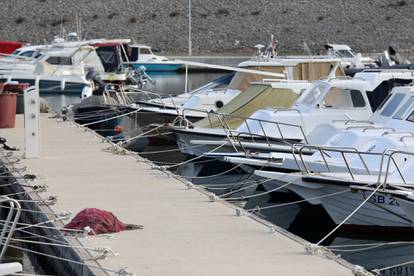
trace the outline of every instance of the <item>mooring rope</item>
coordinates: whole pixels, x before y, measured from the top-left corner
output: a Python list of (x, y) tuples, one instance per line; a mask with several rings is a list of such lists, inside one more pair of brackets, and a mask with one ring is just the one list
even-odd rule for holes
[(379, 276), (381, 271), (388, 270), (394, 268), (400, 267), (406, 265), (413, 264), (414, 262), (414, 260), (410, 261), (409, 261), (401, 263), (394, 265), (389, 266), (377, 269), (373, 269), (372, 271), (378, 274)]
[(184, 149), (187, 149), (201, 147), (204, 145), (194, 145), (196, 146), (191, 146), (180, 148), (169, 149), (167, 150), (152, 151), (146, 152), (148, 151), (142, 152), (137, 153), (140, 155), (151, 154), (165, 153), (170, 152), (182, 151), (180, 150)]
[[(240, 200), (244, 200), (253, 198), (268, 194), (282, 189), (290, 185), (295, 181), (301, 177), (299, 177), (295, 179), (280, 186), (270, 190), (260, 193), (248, 196), (244, 196), (231, 198), (222, 198), (225, 200), (229, 200), (233, 201)], [(268, 179), (268, 181), (272, 180), (274, 179)]]
[(344, 193), (350, 192), (350, 190), (343, 190), (345, 191), (340, 191), (323, 195), (319, 196), (312, 197), (295, 201), (285, 203), (277, 204), (269, 206), (261, 207), (257, 206), (254, 208), (246, 209), (244, 210), (250, 212), (253, 211), (257, 211), (275, 208), (287, 206), (296, 204), (309, 201), (310, 200), (319, 199), (328, 197)]
[(77, 249), (81, 249), (93, 251), (98, 252), (102, 252), (102, 250), (108, 249), (109, 251), (109, 248), (107, 248), (101, 247), (103, 248), (95, 247), (89, 247), (72, 245), (68, 243), (66, 244), (60, 244), (45, 242), (28, 240), (16, 238), (11, 238), (11, 240), (24, 243), (37, 244), (51, 246), (60, 247), (64, 247)]
[[(253, 180), (249, 181), (245, 180), (247, 181), (237, 182), (222, 183), (214, 184), (210, 184), (206, 183), (202, 184), (197, 184), (197, 185), (209, 190), (225, 190), (235, 186), (246, 185), (246, 184), (261, 183), (259, 182), (263, 180)], [(250, 176), (246, 178), (246, 179), (250, 179)]]
[(136, 139), (141, 138), (145, 135), (155, 131), (163, 127), (164, 127), (164, 125), (160, 125), (147, 131), (139, 134), (133, 137), (127, 139), (121, 142), (121, 145), (125, 144)]
[(124, 269), (116, 270), (110, 268), (106, 268), (77, 261), (56, 256), (33, 250), (18, 246), (10, 244), (8, 246), (16, 249), (34, 254), (52, 258), (55, 259), (68, 262), (95, 269), (113, 273), (117, 275), (128, 276), (133, 276), (134, 274), (129, 272)]
[(205, 179), (214, 177), (221, 176), (225, 174), (235, 170), (239, 168), (242, 165), (240, 164), (237, 165), (227, 170), (216, 174), (205, 176), (195, 176), (189, 177), (187, 178), (196, 179)]
[(108, 118), (99, 120), (97, 121), (92, 122), (79, 125), (82, 127), (85, 127), (91, 125), (97, 124), (103, 122), (104, 122), (115, 119), (123, 117), (136, 113), (140, 111), (140, 109), (139, 109), (123, 114)]
[[(231, 191), (227, 193), (220, 195), (220, 198), (223, 198), (227, 200), (228, 199), (224, 197), (226, 197), (233, 194), (246, 190), (255, 186), (257, 186), (264, 183), (271, 181), (273, 179), (266, 179), (259, 181), (251, 185), (246, 186), (241, 188), (237, 190)], [(243, 197), (244, 200), (247, 197)]]
[(201, 155), (199, 156), (193, 157), (195, 158), (189, 159), (187, 160), (174, 165), (167, 166), (163, 166), (159, 168), (161, 169), (167, 169), (183, 165), (199, 159), (204, 157), (205, 154), (207, 154), (212, 153), (221, 148), (227, 144), (227, 142), (224, 142), (224, 143), (208, 152)]
[[(364, 204), (370, 200), (371, 196), (377, 192), (381, 187), (381, 185), (377, 185), (377, 186), (369, 195), (366, 199), (364, 199), (362, 203), (352, 212), (339, 224), (331, 231), (316, 244), (317, 245), (319, 245), (335, 232), (338, 229), (355, 214)], [(374, 182), (373, 184), (375, 184)]]

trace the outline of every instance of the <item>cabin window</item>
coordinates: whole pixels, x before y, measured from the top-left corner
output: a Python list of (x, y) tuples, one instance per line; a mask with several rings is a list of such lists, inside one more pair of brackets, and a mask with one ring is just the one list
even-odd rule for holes
[(35, 51), (25, 51), (27, 52), (23, 52), (19, 55), (21, 56), (26, 57), (32, 57), (32, 56), (34, 52)]
[(12, 52), (11, 55), (18, 55), (20, 52), (20, 50), (16, 50)]
[(414, 122), (414, 110), (407, 118), (406, 120), (412, 122)]
[(147, 55), (152, 54), (151, 50), (148, 48), (140, 48), (140, 54), (142, 54)]
[(352, 58), (354, 57), (354, 55), (351, 51), (347, 50), (337, 50), (338, 55), (339, 57)]
[(393, 117), (393, 119), (398, 119), (402, 120), (404, 115), (405, 114), (407, 110), (411, 110), (413, 108), (414, 100), (414, 96), (411, 96), (404, 104), (395, 114)]
[(359, 90), (355, 90), (345, 89), (337, 87), (333, 87), (329, 89), (327, 94), (322, 102), (322, 107), (329, 108), (361, 108), (366, 106), (364, 98), (362, 94)]
[(322, 93), (321, 91), (321, 87), (320, 86), (316, 86), (312, 88), (311, 89), (308, 93), (304, 94), (304, 97), (302, 101), (304, 105), (309, 105), (309, 106), (315, 103), (318, 98)]
[(127, 51), (129, 61), (137, 61), (138, 59), (138, 48), (128, 48), (128, 53)]
[(72, 62), (71, 57), (67, 57), (51, 56), (46, 60), (49, 64), (54, 65), (72, 65)]
[(381, 113), (382, 116), (386, 116), (388, 117), (392, 115), (396, 109), (403, 99), (405, 94), (397, 93), (388, 101), (386, 102), (389, 102), (384, 108)]

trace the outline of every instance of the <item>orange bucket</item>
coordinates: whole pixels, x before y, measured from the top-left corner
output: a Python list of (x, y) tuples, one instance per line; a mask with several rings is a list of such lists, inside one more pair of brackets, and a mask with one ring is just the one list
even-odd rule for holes
[(0, 93), (0, 128), (15, 128), (16, 108), (17, 94), (15, 93)]

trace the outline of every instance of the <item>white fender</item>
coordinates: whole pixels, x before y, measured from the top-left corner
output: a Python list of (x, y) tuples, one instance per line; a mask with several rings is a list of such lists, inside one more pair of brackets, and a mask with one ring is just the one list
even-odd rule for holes
[(91, 96), (92, 96), (93, 89), (91, 87), (87, 86), (86, 86), (82, 89), (81, 98), (83, 99), (87, 98)]

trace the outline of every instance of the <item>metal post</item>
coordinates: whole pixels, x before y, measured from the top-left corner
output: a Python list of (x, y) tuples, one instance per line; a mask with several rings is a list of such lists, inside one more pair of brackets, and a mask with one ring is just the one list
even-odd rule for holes
[(192, 5), (191, 0), (188, 0), (188, 55), (191, 56), (192, 54)]
[(185, 90), (184, 88), (186, 94), (187, 92), (188, 94), (188, 66), (186, 63), (185, 68)]
[(41, 145), (40, 126), (40, 110), (39, 87), (39, 78), (37, 78), (35, 82), (35, 86), (30, 87), (24, 91), (24, 124), (25, 128), (24, 132), (25, 136), (25, 158), (29, 159), (34, 158), (40, 158)]

